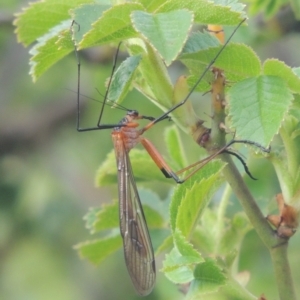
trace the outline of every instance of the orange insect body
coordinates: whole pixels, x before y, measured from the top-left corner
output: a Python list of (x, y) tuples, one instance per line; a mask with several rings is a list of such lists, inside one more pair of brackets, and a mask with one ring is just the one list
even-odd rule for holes
[(140, 141), (140, 134), (138, 130), (135, 128), (140, 124), (133, 122), (130, 121), (127, 123), (124, 122), (128, 121), (127, 115), (121, 122), (123, 123), (121, 124), (126, 124), (126, 126), (118, 128), (115, 129), (112, 133), (113, 136), (118, 136), (118, 138), (113, 138), (114, 140), (116, 139), (116, 141), (119, 140), (122, 142), (125, 149), (128, 152), (137, 145)]

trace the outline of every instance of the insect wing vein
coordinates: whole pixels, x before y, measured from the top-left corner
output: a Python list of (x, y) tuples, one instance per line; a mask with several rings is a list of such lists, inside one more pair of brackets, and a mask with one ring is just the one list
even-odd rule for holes
[(153, 249), (145, 217), (140, 200), (133, 174), (129, 156), (121, 139), (113, 136), (117, 161), (118, 173), (119, 197), (120, 229), (123, 240), (124, 255), (128, 271), (131, 277), (133, 283), (138, 293), (144, 296), (149, 294), (152, 290), (155, 283), (155, 262)]

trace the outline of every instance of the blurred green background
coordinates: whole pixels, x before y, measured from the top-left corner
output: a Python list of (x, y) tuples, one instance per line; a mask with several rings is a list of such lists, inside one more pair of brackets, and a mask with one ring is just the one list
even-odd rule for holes
[[(29, 76), (28, 49), (17, 43), (12, 24), (14, 12), (20, 12), (22, 7), (27, 6), (28, 1), (4, 0), (0, 8), (0, 172), (0, 300), (53, 299), (59, 300), (106, 299), (140, 299), (136, 295), (127, 273), (121, 249), (98, 267), (93, 266), (86, 261), (80, 260), (73, 246), (92, 237), (84, 227), (83, 217), (90, 207), (96, 207), (103, 203), (108, 203), (117, 197), (117, 186), (95, 188), (94, 181), (96, 170), (112, 148), (112, 144), (109, 130), (80, 133), (76, 132), (76, 96), (77, 66), (75, 55), (70, 55), (52, 68), (34, 84)], [(265, 23), (260, 15), (251, 21), (249, 28), (241, 28), (233, 39), (249, 43), (262, 58), (276, 57), (295, 67), (300, 65), (300, 23), (295, 21), (290, 9), (286, 6), (277, 17)], [(252, 292), (258, 295), (264, 292), (269, 299), (278, 299), (269, 255), (255, 233), (251, 231), (246, 237), (240, 259), (240, 269), (250, 271), (252, 276), (248, 286)], [(110, 72), (113, 53), (108, 47), (86, 53), (82, 59), (82, 94), (99, 99), (95, 87), (104, 93), (104, 83)], [(259, 178), (258, 182), (247, 181), (266, 215), (270, 206), (274, 206), (274, 195), (280, 191), (272, 167), (266, 162), (252, 160), (249, 167), (254, 176)], [(157, 284), (152, 294), (146, 299), (183, 299), (183, 294), (163, 276), (158, 273)], [(126, 107), (137, 109), (148, 115), (158, 116), (160, 111), (135, 91), (123, 102)], [(296, 283), (300, 281), (299, 255), (300, 239), (297, 233), (290, 241), (290, 257), (292, 270)], [(100, 104), (86, 100), (83, 107), (84, 113), (83, 126), (93, 126), (96, 122)], [(147, 132), (147, 136), (163, 152), (161, 132), (166, 124), (161, 124), (154, 130)], [(122, 117), (122, 113), (110, 110), (106, 117), (106, 123), (116, 122)], [(159, 195), (165, 198), (173, 184), (169, 186), (157, 187)], [(204, 119), (204, 105), (197, 102), (194, 107), (200, 117)], [(171, 69), (174, 78), (185, 71), (177, 65)], [(238, 202), (233, 198), (230, 210), (235, 211), (240, 209)], [(189, 154), (194, 157), (198, 156), (196, 146), (191, 146)], [(162, 256), (157, 256), (157, 270), (161, 268)], [(186, 143), (190, 143), (190, 137), (183, 136)], [(300, 294), (299, 284), (296, 291)]]

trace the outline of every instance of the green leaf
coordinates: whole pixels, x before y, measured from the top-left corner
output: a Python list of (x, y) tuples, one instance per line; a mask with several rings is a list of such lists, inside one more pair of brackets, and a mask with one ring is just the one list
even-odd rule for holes
[(199, 51), (208, 49), (221, 46), (219, 41), (215, 36), (210, 33), (206, 31), (202, 32), (198, 31), (193, 33), (189, 36), (189, 37), (183, 49), (182, 54), (183, 57), (184, 54), (195, 53)]
[(185, 197), (183, 198), (179, 207), (178, 208), (177, 219), (176, 223), (177, 227), (182, 231), (183, 235), (189, 239), (191, 238), (194, 229), (197, 224), (200, 217), (214, 194), (220, 186), (224, 180), (220, 180), (220, 173), (223, 167), (220, 167), (218, 172), (206, 179), (202, 179), (198, 184), (194, 184), (192, 188), (186, 191)]
[(74, 51), (74, 47), (69, 30), (71, 22), (71, 19), (63, 22), (55, 27), (51, 28), (50, 32), (39, 38), (36, 43), (29, 52), (32, 56), (30, 62), (31, 67), (29, 72), (35, 82), (48, 68), (61, 59), (72, 51)]
[(144, 189), (140, 189), (139, 192), (142, 203), (147, 221), (147, 224), (149, 228), (154, 229), (159, 229), (166, 228), (166, 224), (165, 217), (167, 220), (167, 216), (165, 216), (167, 211), (167, 207), (165, 201), (161, 201), (157, 194), (156, 194), (152, 191)]
[(220, 229), (220, 220), (217, 219), (221, 217), (216, 207), (211, 207), (207, 207), (202, 215), (200, 225), (198, 226), (193, 234), (192, 241), (195, 246), (203, 253), (212, 254), (224, 257), (232, 256), (233, 249), (237, 250), (240, 246), (242, 240), (247, 232), (252, 228), (247, 218), (244, 213), (237, 213), (229, 219), (223, 217), (222, 222), (222, 229)]
[[(135, 181), (146, 181), (148, 182), (152, 180), (157, 181), (157, 180), (172, 184), (172, 180), (165, 177), (152, 160), (149, 155), (145, 150), (133, 149), (130, 152), (130, 158), (132, 165)], [(97, 171), (96, 178), (96, 186), (102, 186), (117, 183), (117, 172), (115, 156), (114, 149), (107, 155), (106, 159)]]
[[(92, 233), (98, 232), (100, 231), (114, 229), (119, 227), (119, 202), (114, 203), (109, 205), (103, 205), (100, 211), (97, 212), (96, 216), (96, 220), (94, 220)], [(159, 212), (148, 205), (145, 204), (144, 194), (141, 196), (143, 208), (147, 222), (148, 228), (160, 228), (164, 227), (164, 220)], [(156, 199), (151, 198), (154, 200)]]
[(242, 242), (247, 232), (249, 232), (252, 228), (252, 227), (249, 222), (249, 220), (243, 212), (242, 212), (235, 214), (231, 220), (230, 224), (223, 233), (219, 249), (220, 249), (220, 253), (218, 254), (227, 255), (232, 252), (233, 249), (237, 249), (240, 251), (240, 247)]
[(160, 0), (139, 0), (140, 3), (146, 8), (148, 12), (152, 12), (156, 11), (158, 7), (160, 7), (164, 2)]
[(176, 229), (176, 230), (173, 234), (174, 243), (180, 253), (183, 257), (188, 257), (195, 259), (196, 263), (204, 261), (203, 260), (200, 253), (196, 250), (195, 249), (192, 244), (188, 242), (188, 240), (184, 237), (180, 231), (181, 230)]
[(193, 22), (193, 14), (186, 10), (173, 10), (175, 11), (157, 14), (151, 14), (141, 11), (136, 11), (132, 12), (131, 17), (134, 28), (143, 36), (146, 41), (150, 43), (155, 50), (157, 50), (160, 55), (165, 61), (167, 65), (170, 65), (173, 60), (175, 60), (182, 48), (187, 38), (189, 30), (190, 30)]
[(196, 280), (203, 281), (209, 283), (220, 285), (224, 284), (226, 281), (226, 276), (224, 273), (216, 263), (213, 259), (211, 259), (207, 258), (205, 262), (198, 265), (197, 266), (194, 272), (194, 276)]
[(192, 283), (188, 294), (186, 299), (197, 299), (202, 298), (204, 294), (215, 292), (222, 286), (226, 284), (227, 280), (226, 276), (223, 272), (216, 264), (213, 260), (207, 258), (207, 261), (196, 266), (194, 273), (195, 280)]
[(213, 2), (216, 4), (224, 6), (230, 7), (231, 11), (242, 12), (245, 7), (245, 4), (241, 3), (237, 0), (214, 0)]
[(196, 0), (198, 1), (190, 0), (184, 0), (186, 1), (178, 0), (170, 0), (165, 2), (165, 4), (159, 7), (156, 12), (166, 12), (175, 10), (180, 9), (187, 9), (194, 12), (195, 16), (195, 22), (198, 23), (205, 24), (228, 25), (235, 25), (240, 22), (243, 18), (244, 14), (242, 11), (244, 5), (234, 5), (233, 8), (240, 11), (234, 11), (227, 5), (223, 6), (216, 4), (211, 1), (203, 0)]
[(176, 187), (172, 199), (170, 206), (170, 219), (171, 227), (173, 231), (177, 228), (182, 231), (182, 234), (189, 239), (198, 220), (210, 199), (216, 190), (220, 185), (222, 181), (219, 179), (220, 173), (224, 165), (221, 161), (213, 161), (202, 168), (194, 175), (182, 185)]
[(93, 230), (95, 222), (97, 221), (97, 213), (102, 209), (100, 208), (89, 208), (89, 209), (88, 213), (82, 218), (86, 221), (86, 228), (90, 230)]
[(232, 126), (236, 129), (236, 133), (239, 138), (250, 140), (265, 145), (269, 145), (274, 136), (278, 131), (280, 127), (285, 114), (286, 114), (293, 98), (285, 82), (282, 78), (275, 76), (267, 76), (263, 76), (255, 77), (244, 80), (234, 85), (229, 92), (229, 100), (230, 102), (229, 113), (232, 122)]
[(293, 72), (299, 77), (300, 77), (300, 67), (296, 67), (298, 68), (292, 68)]
[(135, 55), (142, 54), (142, 59), (139, 66), (139, 70), (141, 74), (139, 79), (137, 89), (163, 110), (169, 109), (173, 105), (172, 100), (173, 92), (173, 88), (167, 69), (165, 65), (158, 55), (150, 45), (142, 43), (141, 40), (134, 39), (136, 40), (131, 41), (128, 47), (131, 55)]
[(179, 168), (183, 168), (188, 165), (187, 164), (187, 160), (185, 152), (184, 147), (181, 140), (179, 131), (177, 126), (174, 125), (172, 126), (167, 127), (164, 133), (164, 137), (170, 158), (174, 161)]
[(96, 173), (96, 179), (95, 177), (96, 186), (103, 186), (117, 183), (117, 176), (115, 152), (113, 148), (108, 154), (105, 160), (98, 169)]
[(117, 70), (113, 75), (109, 91), (108, 96), (109, 101), (116, 102), (120, 103), (124, 98), (128, 92), (130, 88), (135, 72), (138, 66), (141, 59), (140, 55), (136, 56), (132, 56), (128, 57), (125, 61), (124, 60)]
[(111, 5), (107, 5), (92, 3), (93, 4), (89, 4), (83, 5), (77, 8), (72, 11), (72, 19), (76, 22), (73, 26), (73, 34), (74, 34), (73, 38), (77, 45), (83, 38), (86, 33), (92, 29), (92, 24), (98, 20), (103, 14), (103, 13), (111, 7)]
[(88, 259), (91, 263), (95, 264), (99, 264), (100, 263), (108, 256), (119, 249), (122, 245), (122, 240), (120, 235), (117, 235), (117, 236), (105, 239), (101, 239), (97, 240), (84, 242), (79, 244), (74, 247), (78, 251), (81, 258), (83, 258)]
[[(148, 229), (149, 228), (163, 228), (164, 226), (164, 220), (160, 213), (156, 210), (142, 203), (143, 204), (143, 208), (147, 222)], [(144, 200), (143, 198), (142, 200)]]
[(44, 35), (63, 21), (70, 19), (69, 10), (83, 3), (89, 3), (94, 2), (91, 0), (45, 0), (40, 2), (30, 3), (29, 7), (25, 8), (22, 13), (18, 14), (14, 24), (17, 28), (16, 27), (16, 32), (18, 37), (18, 41), (22, 43), (26, 46), (33, 42), (38, 38)]
[(193, 273), (192, 271), (195, 265), (204, 261), (200, 253), (194, 249), (193, 245), (188, 242), (178, 229), (173, 235), (175, 246), (170, 253), (166, 255), (166, 258), (163, 263), (163, 268), (162, 270), (169, 279), (170, 280), (176, 283), (185, 283), (191, 281), (193, 278)]
[(300, 78), (293, 72), (292, 68), (288, 66), (283, 62), (276, 59), (269, 59), (264, 62), (263, 69), (263, 73), (266, 75), (278, 76), (279, 77), (286, 82), (289, 88), (295, 93), (300, 93)]
[(100, 231), (113, 229), (119, 227), (119, 205), (116, 201), (115, 203), (107, 205), (102, 205), (101, 210), (97, 212), (96, 216), (96, 220), (94, 221), (92, 233), (94, 233)]
[(125, 4), (116, 5), (111, 8), (107, 10), (103, 13), (102, 17), (92, 24), (92, 29), (84, 35), (84, 39), (80, 42), (79, 46), (81, 49), (93, 46), (107, 43), (116, 42), (122, 41), (131, 38), (138, 37), (138, 35), (132, 26), (130, 18), (130, 12), (137, 10), (142, 10), (143, 8), (140, 4), (136, 3), (123, 3)]
[[(98, 232), (102, 231), (113, 230), (119, 227), (119, 204), (117, 201), (112, 204), (108, 204), (104, 205), (100, 208), (96, 208), (90, 209), (84, 218), (86, 221), (86, 227), (90, 230), (92, 234)], [(160, 212), (163, 210), (162, 203), (158, 197), (153, 193), (148, 191), (142, 190), (140, 194), (142, 201), (143, 208), (147, 222), (148, 228), (156, 229), (160, 229), (165, 227), (165, 221)]]
[(216, 249), (217, 242), (216, 244), (216, 238), (220, 238), (218, 236), (218, 232), (219, 228), (217, 228), (218, 224), (217, 220), (218, 216), (217, 217), (217, 212), (209, 207), (207, 207), (203, 213), (201, 217), (200, 224), (196, 228), (194, 231), (192, 239), (193, 245), (194, 243), (197, 247), (197, 248), (201, 250), (201, 253), (216, 253), (215, 249)]
[[(259, 58), (251, 48), (243, 44), (230, 43), (223, 51), (214, 64), (214, 66), (223, 70), (224, 70), (225, 74), (227, 80), (236, 82), (251, 76), (258, 76), (261, 72), (261, 66)], [(193, 80), (189, 81), (189, 84), (194, 85), (196, 81), (206, 68), (209, 63), (213, 60), (220, 50), (222, 46), (215, 47), (211, 47), (215, 42), (211, 39), (208, 38), (207, 34), (198, 34), (193, 35), (186, 45), (180, 58), (181, 61), (189, 68), (193, 75)], [(207, 78), (210, 83), (213, 75), (208, 74), (209, 78)], [(201, 87), (197, 89), (203, 91), (203, 86)], [(205, 87), (207, 92), (208, 87), (207, 84)], [(203, 41), (200, 40), (204, 37)]]
[[(190, 257), (186, 256), (182, 256), (176, 247), (174, 248), (173, 248), (169, 254), (166, 254), (166, 258), (163, 262), (163, 267), (161, 271), (165, 273), (166, 277), (171, 281), (177, 284), (190, 282), (194, 277), (193, 278), (193, 273), (194, 265), (199, 261), (199, 258), (190, 256)], [(200, 259), (201, 262), (203, 260), (201, 259)]]

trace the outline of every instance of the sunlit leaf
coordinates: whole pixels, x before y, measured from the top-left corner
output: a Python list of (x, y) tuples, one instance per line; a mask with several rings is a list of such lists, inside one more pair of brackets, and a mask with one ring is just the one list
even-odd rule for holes
[(117, 228), (119, 227), (119, 205), (116, 201), (115, 203), (107, 205), (102, 205), (101, 210), (97, 212), (96, 216), (96, 220), (94, 221), (92, 234), (93, 233), (103, 230), (107, 230)]
[(122, 245), (122, 239), (120, 235), (117, 235), (117, 236), (105, 239), (101, 239), (92, 241), (89, 241), (76, 245), (75, 248), (79, 253), (82, 259), (83, 258), (88, 259), (91, 263), (96, 264), (98, 264), (102, 262), (105, 258), (113, 253), (119, 249)]
[(138, 10), (142, 10), (143, 8), (140, 4), (136, 3), (123, 3), (125, 4), (116, 5), (109, 9), (104, 12), (100, 19), (99, 19), (94, 23), (92, 25), (92, 29), (84, 35), (84, 39), (80, 43), (80, 48), (85, 48), (97, 45), (113, 42), (119, 42), (129, 38), (137, 37), (138, 35), (132, 26), (130, 16), (130, 12)]
[(131, 14), (131, 18), (136, 31), (140, 32), (145, 39), (151, 44), (153, 48), (157, 50), (160, 55), (165, 61), (168, 66), (177, 56), (181, 50), (186, 40), (193, 21), (193, 14), (186, 10), (173, 10), (175, 11), (157, 14), (151, 14), (141, 11), (135, 11)]
[(69, 30), (71, 20), (67, 20), (58, 25), (50, 30), (50, 32), (39, 38), (36, 43), (29, 52), (32, 56), (30, 60), (31, 69), (30, 70), (30, 74), (35, 82), (48, 68), (72, 51), (74, 51), (74, 47)]
[(283, 79), (287, 84), (289, 88), (290, 89), (295, 93), (300, 93), (300, 78), (293, 72), (292, 68), (288, 66), (283, 62), (276, 59), (269, 59), (264, 62), (263, 69), (263, 73), (266, 75), (277, 76)]
[(131, 41), (130, 45), (128, 47), (131, 55), (142, 55), (142, 59), (139, 65), (139, 70), (141, 75), (139, 78), (139, 83), (138, 87), (141, 92), (153, 102), (164, 110), (169, 109), (172, 105), (173, 88), (167, 69), (165, 65), (159, 56), (157, 52), (150, 45), (138, 42)]
[(190, 282), (194, 277), (193, 278), (193, 273), (194, 265), (203, 260), (197, 257), (191, 256), (182, 256), (176, 247), (174, 248), (173, 248), (169, 254), (166, 254), (166, 258), (163, 262), (163, 267), (162, 271), (164, 272), (168, 279), (175, 283), (183, 283)]
[(77, 45), (83, 39), (84, 35), (92, 29), (92, 24), (98, 20), (103, 14), (103, 13), (111, 7), (111, 5), (107, 5), (98, 3), (92, 3), (90, 4), (82, 5), (76, 9), (72, 10), (72, 18), (75, 22), (72, 29), (74, 35), (73, 38)]
[(128, 92), (130, 88), (132, 79), (141, 59), (141, 56), (137, 55), (139, 56), (131, 56), (124, 61), (122, 63), (114, 74), (112, 80), (108, 95), (108, 99), (113, 102), (117, 102), (120, 103), (124, 98)]
[[(233, 81), (238, 81), (253, 76), (258, 76), (261, 72), (261, 66), (259, 58), (251, 48), (242, 44), (230, 43), (223, 51), (214, 64), (214, 66), (223, 70), (226, 80)], [(190, 42), (188, 42), (180, 58), (181, 61), (189, 68), (193, 75), (193, 80), (189, 81), (190, 85), (194, 85), (196, 81), (206, 68), (208, 64), (212, 61), (221, 49), (221, 45), (217, 47), (212, 47), (214, 38), (209, 38), (207, 34), (199, 34), (199, 33), (192, 37)], [(202, 36), (204, 36), (204, 42), (200, 41)], [(203, 90), (203, 87), (200, 86), (199, 90)], [(203, 86), (208, 90), (207, 89), (207, 85)], [(213, 79), (209, 77), (208, 80)]]
[(186, 166), (187, 166), (187, 157), (186, 159), (184, 147), (180, 138), (180, 134), (178, 128), (175, 126), (169, 126), (165, 131), (165, 136), (164, 140), (165, 140), (168, 151), (171, 158), (176, 164), (178, 167), (182, 168)]
[(288, 88), (285, 81), (281, 78), (276, 76), (265, 76), (254, 77), (244, 80), (234, 85), (229, 91), (230, 115), (232, 121), (232, 125), (236, 130), (236, 135), (240, 138), (254, 141), (263, 145), (269, 145), (274, 136), (278, 131), (281, 125), (284, 116), (287, 112), (293, 98), (291, 93)]
[(186, 299), (197, 299), (201, 298), (205, 294), (217, 291), (220, 287), (226, 284), (227, 279), (224, 273), (217, 265), (213, 260), (208, 260), (207, 258), (206, 262), (198, 264), (195, 269), (194, 274), (195, 280), (193, 280), (188, 294)]
[(222, 234), (222, 238), (221, 239), (219, 248), (219, 252), (225, 254), (223, 255), (227, 255), (232, 252), (233, 249), (237, 249), (240, 250), (239, 248), (242, 242), (242, 241), (246, 234), (252, 227), (249, 223), (249, 221), (245, 214), (241, 212), (234, 215), (227, 227)]
[[(240, 22), (243, 18), (244, 13), (242, 11), (244, 5), (234, 5), (232, 10), (228, 3), (224, 3), (224, 6), (216, 4), (212, 1), (200, 0), (196, 1), (192, 0), (187, 0), (183, 1), (179, 0), (170, 0), (165, 2), (165, 4), (161, 6), (157, 9), (157, 12), (166, 12), (171, 10), (182, 9), (187, 9), (193, 11), (195, 15), (195, 23), (207, 24), (230, 25), (235, 25)], [(235, 12), (233, 9), (239, 10)]]
[(18, 40), (27, 46), (34, 41), (44, 35), (63, 21), (70, 19), (69, 13), (70, 9), (76, 7), (81, 4), (85, 3), (89, 3), (94, 2), (91, 0), (46, 0), (32, 3), (21, 13), (17, 15), (17, 19), (14, 21), (14, 25), (17, 27), (16, 32), (18, 36)]
[(195, 249), (191, 243), (189, 243), (187, 239), (183, 236), (182, 232), (178, 229), (176, 229), (176, 230), (173, 234), (173, 239), (177, 249), (183, 257), (191, 257), (194, 259), (198, 262), (204, 261), (203, 260), (200, 253)]
[[(208, 201), (222, 181), (217, 180), (223, 167), (223, 163), (219, 161), (208, 162), (208, 164), (202, 168), (186, 182), (183, 185), (177, 186), (174, 192), (170, 206), (170, 221), (172, 230), (174, 230), (178, 227), (182, 232), (184, 236), (189, 237), (197, 221)], [(208, 186), (213, 190), (209, 192)], [(205, 187), (205, 182), (208, 185)]]
[[(136, 181), (151, 181), (156, 180), (162, 181), (168, 183), (173, 183), (171, 179), (166, 178), (158, 168), (149, 155), (145, 150), (133, 149), (129, 153), (132, 165), (134, 176)], [(106, 160), (102, 164), (97, 171), (96, 180), (96, 184), (100, 186), (112, 184), (117, 184), (117, 171), (115, 154), (113, 149), (107, 156)]]
[(94, 225), (97, 219), (97, 213), (102, 209), (100, 208), (90, 208), (88, 212), (83, 218), (86, 222), (86, 228), (90, 230), (93, 230)]

